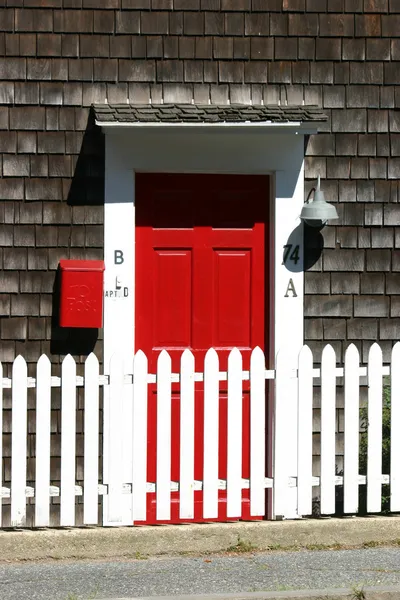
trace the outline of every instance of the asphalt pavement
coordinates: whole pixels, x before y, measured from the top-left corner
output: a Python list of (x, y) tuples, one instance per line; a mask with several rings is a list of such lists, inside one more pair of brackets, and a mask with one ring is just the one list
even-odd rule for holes
[(369, 549), (256, 553), (237, 556), (211, 556), (137, 559), (128, 561), (62, 562), (15, 564), (0, 564), (0, 600), (93, 600), (158, 596), (175, 596), (258, 592), (300, 590), (321, 590), (329, 588), (358, 588), (376, 586), (400, 586), (400, 548), (373, 548)]

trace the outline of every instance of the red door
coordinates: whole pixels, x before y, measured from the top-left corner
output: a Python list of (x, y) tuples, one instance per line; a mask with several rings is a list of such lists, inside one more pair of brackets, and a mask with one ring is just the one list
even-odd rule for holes
[[(173, 373), (179, 372), (180, 355), (187, 347), (194, 353), (196, 372), (203, 372), (204, 356), (210, 347), (216, 348), (220, 358), (220, 370), (226, 370), (228, 354), (236, 346), (243, 354), (243, 368), (248, 371), (251, 351), (256, 345), (265, 350), (267, 335), (265, 324), (266, 305), (267, 231), (266, 223), (269, 210), (269, 180), (267, 176), (183, 174), (136, 174), (136, 349), (143, 349), (149, 360), (149, 372), (155, 374), (158, 354), (165, 348), (171, 356)], [(202, 480), (203, 432), (203, 409), (202, 384), (196, 384), (195, 403), (195, 479)], [(149, 391), (148, 460), (148, 481), (156, 482), (156, 393), (154, 384)], [(179, 385), (172, 385), (172, 481), (179, 481)], [(219, 479), (226, 479), (226, 446), (227, 442), (226, 383), (221, 383), (220, 391), (219, 460)], [(244, 381), (243, 390), (243, 478), (249, 478), (249, 390)], [(171, 509), (172, 522), (179, 522), (179, 494), (172, 492)], [(195, 492), (195, 521), (202, 521), (202, 492)], [(147, 523), (155, 523), (155, 494), (149, 494)], [(249, 492), (243, 489), (242, 518), (249, 518)], [(226, 494), (220, 491), (219, 520), (226, 520)]]

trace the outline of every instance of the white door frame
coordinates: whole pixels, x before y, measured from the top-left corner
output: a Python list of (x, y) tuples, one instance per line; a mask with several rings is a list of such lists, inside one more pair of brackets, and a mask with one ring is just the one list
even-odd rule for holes
[[(102, 126), (106, 136), (104, 248), (105, 267), (104, 330), (104, 370), (108, 374), (110, 357), (116, 353), (123, 355), (130, 370), (135, 347), (135, 172), (217, 173), (270, 174), (273, 189), (268, 191), (272, 209), (272, 225), (269, 238), (271, 262), (269, 272), (275, 274), (271, 290), (269, 323), (272, 336), (270, 343), (275, 353), (281, 349), (289, 349), (296, 355), (303, 344), (304, 290), (303, 263), (303, 230), (299, 217), (304, 200), (304, 135), (317, 132), (304, 129), (298, 122), (292, 126), (246, 127), (242, 124), (237, 126), (161, 126)], [(289, 386), (287, 402), (287, 438), (293, 448), (297, 447), (297, 390)], [(297, 517), (295, 492), (288, 502), (288, 516)], [(288, 243), (299, 248), (299, 257), (291, 259), (284, 248)], [(297, 474), (296, 452), (291, 451), (292, 463), (288, 468), (293, 477)], [(125, 483), (130, 483), (132, 469), (127, 459)], [(131, 524), (130, 506), (127, 495), (126, 522)], [(130, 457), (129, 434), (126, 430), (127, 447), (124, 452)], [(124, 420), (128, 428), (131, 421), (129, 412)], [(104, 451), (107, 456), (107, 435), (105, 431)]]

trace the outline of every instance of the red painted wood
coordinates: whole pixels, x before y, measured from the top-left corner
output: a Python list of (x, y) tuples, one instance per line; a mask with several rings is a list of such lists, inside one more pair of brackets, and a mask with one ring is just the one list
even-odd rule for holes
[[(265, 176), (226, 175), (136, 174), (136, 349), (142, 349), (149, 358), (149, 371), (155, 373), (159, 352), (164, 348), (171, 354), (173, 371), (178, 373), (180, 357), (186, 347), (194, 353), (196, 371), (203, 372), (205, 352), (213, 346), (220, 356), (220, 370), (226, 370), (228, 354), (234, 346), (242, 351), (244, 369), (249, 370), (251, 350), (258, 345), (264, 350), (269, 335), (266, 329), (265, 316), (268, 312), (266, 288), (268, 281), (268, 256), (267, 225), (269, 210), (269, 179)], [(196, 384), (195, 405), (195, 478), (202, 480), (203, 430), (203, 401), (202, 384)], [(148, 454), (148, 481), (155, 481), (156, 467), (156, 386), (150, 386), (149, 397)], [(172, 414), (172, 480), (179, 481), (179, 386), (173, 383)], [(220, 412), (219, 477), (225, 480), (227, 445), (226, 383), (220, 383)], [(249, 385), (244, 381), (243, 392), (243, 477), (249, 477)], [(155, 494), (149, 494), (147, 523), (155, 523)], [(172, 522), (179, 522), (179, 494), (172, 494)], [(201, 492), (195, 492), (195, 521), (202, 521)], [(226, 494), (220, 492), (219, 520), (226, 520)], [(249, 519), (249, 492), (243, 491), (243, 518)]]

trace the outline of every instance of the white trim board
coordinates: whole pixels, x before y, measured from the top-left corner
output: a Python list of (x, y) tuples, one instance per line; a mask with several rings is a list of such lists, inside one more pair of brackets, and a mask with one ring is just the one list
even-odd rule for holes
[[(104, 298), (104, 358), (106, 366), (113, 353), (118, 352), (128, 355), (134, 351), (134, 332), (135, 202), (135, 171), (154, 172), (168, 172), (270, 174), (274, 176), (275, 197), (272, 201), (275, 221), (273, 231), (275, 263), (273, 270), (275, 274), (274, 325), (274, 346), (276, 351), (285, 346), (298, 350), (303, 344), (303, 253), (302, 228), (299, 217), (304, 200), (303, 181), (304, 142), (303, 136), (286, 133), (260, 135), (242, 131), (237, 133), (219, 130), (211, 133), (203, 130), (200, 135), (191, 131), (173, 131), (161, 133), (155, 129), (150, 130), (121, 128), (118, 132), (107, 132), (106, 137), (105, 228), (105, 292), (115, 291), (115, 286), (120, 287), (120, 292)], [(283, 263), (284, 247), (291, 236), (290, 243), (301, 247), (297, 265), (289, 263), (291, 271)], [(291, 293), (285, 298), (290, 279), (292, 280), (297, 297)], [(115, 251), (123, 252), (123, 262), (115, 264)]]
[[(105, 205), (104, 247), (105, 257), (104, 339), (104, 365), (107, 374), (111, 356), (118, 352), (128, 357), (133, 356), (135, 345), (134, 331), (135, 315), (134, 297), (135, 275), (135, 172), (218, 173), (271, 174), (275, 193), (270, 193), (272, 208), (271, 213), (272, 224), (270, 235), (272, 270), (275, 276), (271, 289), (270, 308), (270, 327), (273, 337), (270, 341), (276, 351), (285, 347), (297, 354), (303, 344), (303, 308), (304, 304), (303, 261), (303, 229), (299, 217), (304, 200), (304, 137), (296, 131), (277, 132), (271, 129), (262, 135), (260, 129), (230, 128), (201, 129), (195, 131), (191, 128), (169, 129), (122, 127), (117, 130), (106, 128)], [(292, 393), (288, 390), (288, 437), (294, 444), (297, 438), (295, 410), (296, 389)], [(298, 254), (284, 264), (284, 247), (288, 244), (299, 247)], [(127, 399), (125, 424), (132, 423)], [(126, 468), (126, 482), (128, 482), (131, 471), (129, 463)], [(298, 464), (292, 463), (291, 474), (295, 476)], [(129, 457), (130, 447), (124, 449)], [(129, 510), (127, 505), (127, 522), (129, 522)], [(108, 444), (105, 437), (105, 453)]]
[(249, 121), (239, 122), (226, 122), (210, 123), (206, 122), (196, 123), (157, 122), (135, 121), (128, 122), (108, 121), (102, 121), (96, 120), (95, 124), (107, 130), (117, 130), (121, 128), (159, 129), (157, 130), (172, 129), (178, 131), (195, 129), (199, 130), (212, 131), (228, 129), (238, 131), (243, 129), (256, 130), (266, 133), (269, 130), (276, 132), (292, 129), (294, 133), (299, 133), (303, 135), (317, 134), (319, 127), (325, 124), (324, 122), (303, 122), (299, 121), (281, 122), (264, 121), (260, 122), (253, 122)]

